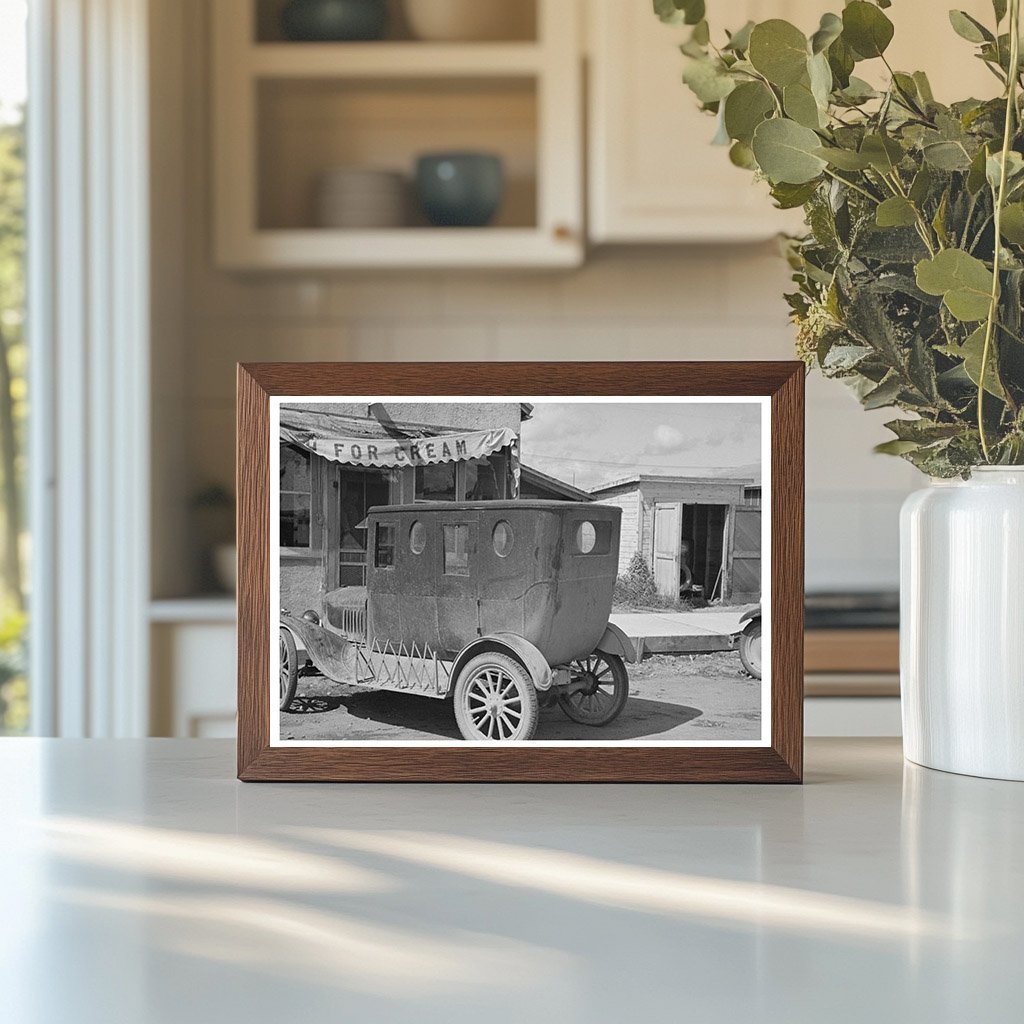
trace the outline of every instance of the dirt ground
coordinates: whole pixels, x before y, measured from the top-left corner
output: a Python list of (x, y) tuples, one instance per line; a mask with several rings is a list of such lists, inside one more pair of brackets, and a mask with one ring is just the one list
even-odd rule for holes
[[(745, 675), (736, 652), (699, 655), (652, 655), (638, 665), (629, 665), (630, 697), (619, 718), (599, 730), (571, 722), (558, 707), (543, 709), (535, 740), (750, 740), (760, 738), (761, 682)], [(287, 712), (281, 713), (281, 740), (391, 740), (408, 742), (459, 739), (450, 702), (426, 697), (340, 685), (315, 673), (299, 679), (298, 695)]]

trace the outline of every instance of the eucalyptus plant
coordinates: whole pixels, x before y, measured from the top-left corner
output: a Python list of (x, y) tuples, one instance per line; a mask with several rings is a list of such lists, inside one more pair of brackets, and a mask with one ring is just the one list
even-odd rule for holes
[[(825, 13), (811, 36), (783, 19), (750, 22), (713, 43), (703, 0), (654, 0), (655, 13), (665, 22), (690, 25), (683, 79), (707, 112), (718, 118), (717, 142), (728, 145), (731, 161), (767, 180), (779, 208), (803, 207), (808, 233), (786, 241), (797, 291), (787, 296), (797, 331), (797, 349), (807, 365), (850, 385), (866, 409), (893, 407), (909, 415), (886, 424), (896, 437), (877, 450), (905, 458), (930, 476), (966, 476), (980, 464), (1024, 464), (1024, 134), (1020, 125), (1020, 0), (995, 0), (988, 26), (961, 11), (949, 11), (951, 26), (993, 75), (995, 96), (943, 104), (936, 99), (924, 72), (894, 70), (886, 56), (895, 28), (886, 13), (891, 0), (851, 0), (839, 14)], [(884, 66), (887, 88), (875, 89), (855, 73), (868, 60)]]

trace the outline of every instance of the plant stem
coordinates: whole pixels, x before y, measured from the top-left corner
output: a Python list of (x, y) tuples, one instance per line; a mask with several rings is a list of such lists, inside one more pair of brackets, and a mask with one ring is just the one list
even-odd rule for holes
[(993, 272), (989, 312), (986, 324), (978, 387), (978, 415), (979, 435), (985, 460), (991, 464), (992, 457), (984, 420), (984, 403), (986, 376), (991, 355), (993, 337), (998, 314), (1001, 264), (1002, 216), (1005, 201), (1009, 154), (1013, 137), (1013, 130), (1016, 119), (1016, 106), (1020, 53), (1019, 24), (1020, 0), (1010, 0), (1010, 71), (1007, 84), (1006, 109), (999, 182), (995, 199)]
[(824, 173), (836, 181), (852, 189), (867, 198), (877, 206), (880, 200), (865, 189), (853, 182), (841, 177), (833, 172), (829, 169), (825, 168)]

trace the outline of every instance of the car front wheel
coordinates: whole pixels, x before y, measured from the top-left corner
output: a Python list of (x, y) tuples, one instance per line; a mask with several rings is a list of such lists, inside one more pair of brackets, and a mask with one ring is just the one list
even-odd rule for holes
[(290, 630), (282, 627), (280, 631), (279, 649), (280, 671), (280, 710), (287, 711), (296, 694), (298, 677), (298, 657), (296, 645)]
[(485, 653), (470, 660), (462, 670), (454, 688), (454, 711), (460, 732), (466, 740), (480, 742), (528, 741), (535, 733), (539, 716), (537, 695), (530, 675), (522, 665), (509, 656), (498, 653)]

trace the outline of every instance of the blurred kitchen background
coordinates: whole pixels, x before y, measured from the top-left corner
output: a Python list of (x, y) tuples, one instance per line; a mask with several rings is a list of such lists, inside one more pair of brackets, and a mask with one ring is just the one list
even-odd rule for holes
[[(680, 30), (660, 25), (646, 0), (95, 0), (67, 6), (41, 0), (28, 34), (28, 109), (41, 125), (28, 153), (29, 194), (51, 215), (30, 268), (28, 332), (41, 339), (28, 412), (18, 408), (18, 480), (39, 511), (21, 543), (27, 568), (14, 586), (10, 554), (6, 560), (11, 628), (23, 593), (34, 586), (37, 623), (27, 689), (16, 665), (5, 674), (7, 728), (80, 734), (227, 735), (234, 730), (234, 606), (227, 593), (233, 511), (235, 362), (269, 360), (790, 359), (795, 348), (784, 299), (789, 273), (774, 236), (800, 230), (799, 218), (773, 210), (763, 191), (709, 142), (716, 131), (681, 84)], [(911, 466), (872, 453), (888, 414), (866, 414), (842, 386), (811, 377), (807, 397), (808, 732), (823, 734), (894, 734), (899, 728), (894, 594), (898, 583), (898, 509), (919, 480)], [(982, 68), (960, 59), (952, 82), (943, 55), (960, 46), (941, 11), (926, 0), (899, 0), (890, 11), (902, 43), (931, 54), (930, 73), (938, 97), (993, 91)], [(708, 0), (712, 31), (777, 14), (813, 31), (825, 0)], [(24, 2), (1, 0), (4, 139), (15, 138), (21, 113), (16, 57)], [(16, 287), (1, 294), (10, 366), (22, 373), (21, 302)], [(69, 117), (81, 129), (70, 144), (60, 124)], [(85, 265), (84, 296), (72, 285)]]

